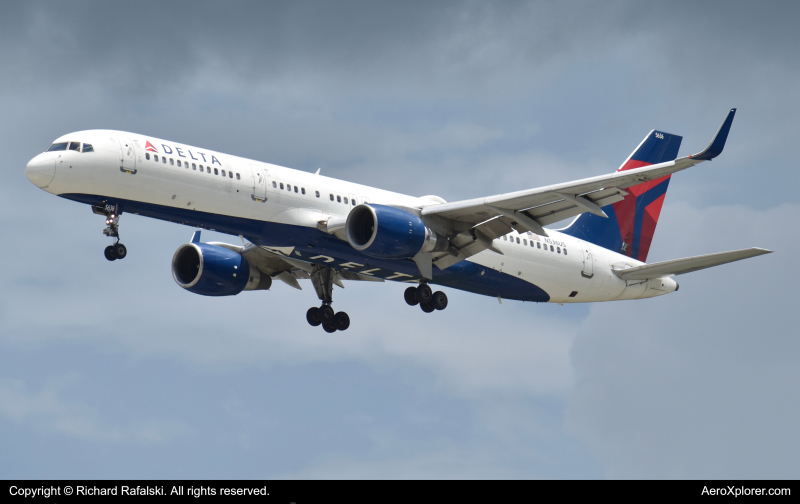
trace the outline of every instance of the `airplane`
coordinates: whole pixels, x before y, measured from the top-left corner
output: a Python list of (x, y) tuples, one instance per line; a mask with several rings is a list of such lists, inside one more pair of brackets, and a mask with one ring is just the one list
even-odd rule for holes
[[(106, 217), (104, 233), (115, 241), (103, 251), (109, 261), (127, 258), (127, 248), (120, 241), (120, 217), (124, 214), (142, 215), (198, 228), (189, 242), (178, 247), (172, 259), (172, 277), (181, 288), (204, 296), (231, 296), (245, 291), (270, 290), (275, 279), (301, 290), (300, 280), (310, 279), (321, 305), (307, 310), (306, 321), (331, 333), (348, 329), (351, 320), (346, 312), (332, 309), (333, 285), (344, 288), (343, 281), (404, 282), (411, 284), (404, 292), (405, 303), (429, 313), (448, 307), (447, 294), (430, 286), (441, 286), (503, 299), (564, 304), (649, 298), (679, 291), (674, 276), (772, 252), (758, 247), (647, 264), (647, 257), (672, 174), (717, 157), (723, 149), (736, 113), (732, 108), (707, 148), (698, 154), (677, 158), (682, 137), (653, 129), (615, 172), (575, 181), (449, 203), (437, 196), (410, 196), (310, 173), (133, 133), (105, 130), (80, 131), (61, 136), (26, 165), (26, 175), (35, 186), (63, 198), (90, 205), (93, 212)], [(240, 237), (243, 245), (199, 241), (202, 228)], [(543, 227), (573, 217), (569, 226), (556, 230)]]

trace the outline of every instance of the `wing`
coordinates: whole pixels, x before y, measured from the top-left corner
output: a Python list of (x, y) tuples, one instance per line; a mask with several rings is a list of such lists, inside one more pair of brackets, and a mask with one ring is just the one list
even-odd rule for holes
[(772, 251), (760, 248), (751, 248), (739, 250), (705, 255), (667, 261), (613, 271), (617, 276), (624, 280), (645, 280), (665, 276), (673, 276), (700, 270), (760, 255), (771, 253)]
[(549, 236), (543, 226), (587, 212), (607, 218), (601, 207), (621, 201), (627, 195), (626, 188), (680, 171), (717, 156), (722, 152), (736, 111), (735, 107), (729, 113), (711, 142), (705, 150), (697, 154), (662, 163), (564, 183), (481, 198), (427, 206), (422, 209), (421, 214), (439, 222), (452, 230), (456, 236), (450, 240), (454, 249), (432, 261), (442, 269), (490, 247), (492, 240), (509, 232), (513, 228), (520, 232), (528, 231), (545, 236)]

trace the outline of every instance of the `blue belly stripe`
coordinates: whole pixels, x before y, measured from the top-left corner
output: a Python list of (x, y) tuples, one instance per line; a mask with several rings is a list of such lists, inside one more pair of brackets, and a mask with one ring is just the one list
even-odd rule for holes
[[(315, 228), (276, 223), (223, 215), (96, 195), (71, 193), (58, 195), (67, 199), (92, 205), (118, 204), (122, 211), (198, 228), (209, 229), (236, 236), (242, 235), (257, 245), (271, 247), (293, 247), (300, 254), (292, 256), (305, 261), (335, 266), (349, 261), (365, 265), (360, 268), (344, 268), (350, 271), (358, 272), (380, 267), (381, 272), (373, 272), (374, 276), (384, 278), (398, 274), (410, 275), (395, 279), (401, 281), (419, 279), (419, 270), (411, 259), (380, 259), (368, 257), (353, 249), (348, 243)], [(543, 289), (519, 278), (464, 260), (444, 270), (434, 269), (434, 279), (429, 283), (494, 297), (499, 296), (505, 299), (540, 302), (548, 302), (551, 298)], [(311, 260), (315, 255), (325, 255), (335, 259), (334, 263), (326, 263), (323, 259)]]

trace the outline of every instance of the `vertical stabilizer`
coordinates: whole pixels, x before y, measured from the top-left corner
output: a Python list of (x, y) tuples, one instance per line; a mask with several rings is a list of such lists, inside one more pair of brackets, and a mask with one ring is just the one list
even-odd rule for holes
[[(603, 208), (609, 218), (604, 218), (590, 213), (582, 214), (568, 227), (561, 232), (644, 262), (647, 257), (671, 176), (667, 176), (627, 188), (628, 196), (623, 200)], [(644, 139), (617, 171), (623, 171), (675, 160), (683, 137), (653, 130)]]

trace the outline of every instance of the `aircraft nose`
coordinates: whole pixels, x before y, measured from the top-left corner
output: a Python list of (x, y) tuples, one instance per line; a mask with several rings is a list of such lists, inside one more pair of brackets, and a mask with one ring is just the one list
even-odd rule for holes
[(28, 179), (39, 188), (46, 188), (50, 183), (54, 177), (56, 164), (55, 159), (49, 153), (42, 153), (30, 160), (27, 165), (25, 171)]

